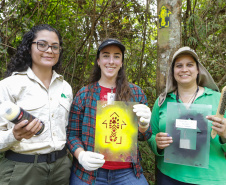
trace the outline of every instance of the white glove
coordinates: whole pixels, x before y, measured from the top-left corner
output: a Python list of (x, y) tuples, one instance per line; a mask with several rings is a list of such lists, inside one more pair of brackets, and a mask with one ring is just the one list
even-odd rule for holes
[(141, 128), (145, 128), (149, 127), (151, 116), (151, 112), (149, 107), (143, 104), (137, 104), (133, 106), (133, 113), (134, 111), (139, 118), (140, 116), (139, 125)]
[(81, 151), (78, 156), (78, 160), (79, 162), (84, 168), (85, 169), (89, 171), (92, 171), (97, 169), (101, 167), (102, 167), (105, 162), (104, 157), (104, 155), (98, 153), (87, 151)]

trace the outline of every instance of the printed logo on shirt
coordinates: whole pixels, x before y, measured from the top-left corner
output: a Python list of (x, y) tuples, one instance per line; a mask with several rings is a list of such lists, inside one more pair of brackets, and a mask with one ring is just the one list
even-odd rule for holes
[(63, 92), (61, 95), (62, 98), (69, 98), (69, 96), (66, 96)]

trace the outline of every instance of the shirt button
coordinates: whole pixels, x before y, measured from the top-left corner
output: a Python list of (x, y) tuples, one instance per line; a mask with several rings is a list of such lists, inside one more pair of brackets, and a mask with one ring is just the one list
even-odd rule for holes
[(55, 136), (55, 132), (53, 132), (53, 136)]
[(52, 117), (54, 117), (54, 114), (52, 114)]
[(50, 98), (50, 101), (52, 101), (52, 98)]

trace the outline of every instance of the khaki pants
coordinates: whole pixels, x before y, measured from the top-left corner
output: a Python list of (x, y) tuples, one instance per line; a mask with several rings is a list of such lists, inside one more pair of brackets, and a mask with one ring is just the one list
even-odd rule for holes
[(70, 171), (72, 164), (68, 156), (65, 156), (52, 163), (49, 164), (45, 162), (41, 163), (33, 162), (35, 163), (29, 163), (17, 162), (9, 160), (5, 158), (3, 158), (0, 162), (0, 185), (69, 185)]

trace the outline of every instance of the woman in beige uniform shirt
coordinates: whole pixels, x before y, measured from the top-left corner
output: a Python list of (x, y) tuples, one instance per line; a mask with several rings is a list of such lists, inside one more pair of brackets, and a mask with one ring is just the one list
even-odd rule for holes
[[(30, 122), (26, 120), (14, 124), (0, 117), (0, 152), (5, 152), (5, 157), (0, 162), (0, 184), (5, 185), (13, 184), (20, 185), (67, 185), (69, 181), (71, 162), (68, 157), (65, 146), (66, 140), (66, 128), (68, 121), (68, 113), (72, 98), (72, 88), (62, 77), (54, 71), (60, 66), (62, 55), (62, 40), (58, 31), (48, 24), (35, 26), (23, 36), (22, 42), (17, 49), (15, 56), (11, 60), (7, 68), (7, 77), (0, 82), (0, 102), (9, 101), (21, 107), (37, 118)], [(39, 134), (36, 133), (41, 129), (42, 125), (41, 120), (46, 128)]]

